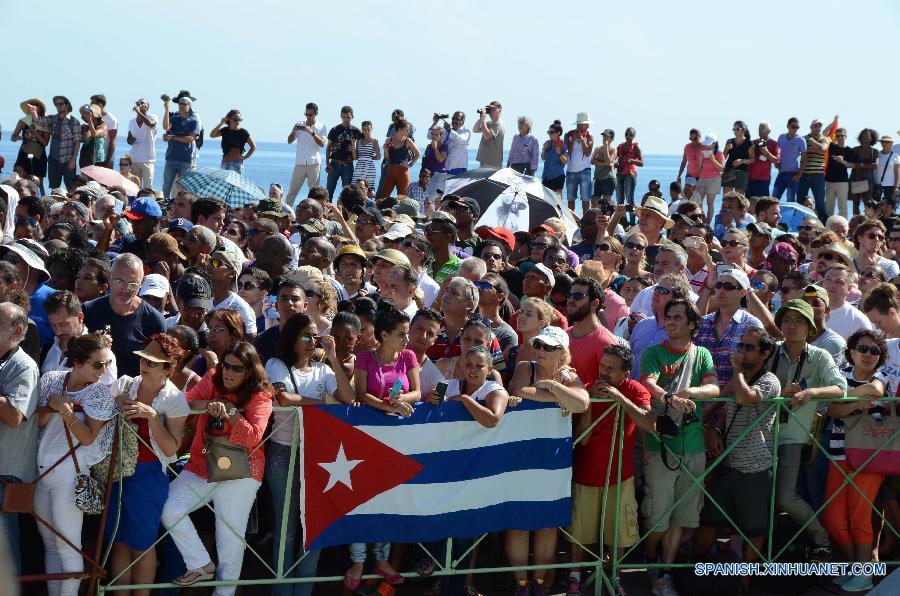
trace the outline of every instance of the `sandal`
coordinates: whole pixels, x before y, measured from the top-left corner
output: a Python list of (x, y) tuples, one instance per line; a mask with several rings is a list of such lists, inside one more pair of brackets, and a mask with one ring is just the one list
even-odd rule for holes
[[(180, 586), (189, 586), (201, 581), (208, 581), (214, 579), (215, 573), (215, 565), (210, 562), (207, 566), (191, 570), (189, 570), (180, 576), (171, 581), (173, 583)], [(212, 567), (212, 570), (207, 570), (207, 567)]]
[(423, 577), (428, 577), (432, 575), (436, 569), (436, 565), (432, 559), (428, 558), (422, 558), (417, 566), (416, 570), (419, 575)]
[(397, 573), (389, 573), (380, 567), (377, 566), (374, 568), (374, 572), (381, 577), (390, 584), (394, 585), (398, 585), (404, 583), (405, 579), (403, 576)]
[(349, 575), (345, 575), (343, 581), (343, 586), (352, 592), (355, 592), (359, 587), (361, 583), (361, 579), (353, 577)]

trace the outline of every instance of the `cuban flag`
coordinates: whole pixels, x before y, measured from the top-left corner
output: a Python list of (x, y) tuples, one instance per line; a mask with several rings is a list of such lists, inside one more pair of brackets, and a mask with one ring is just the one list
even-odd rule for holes
[(373, 408), (338, 405), (301, 407), (302, 443), (300, 460), (303, 480), (301, 489), (304, 544), (308, 550), (359, 542), (426, 542), (452, 537), (470, 537), (507, 529), (532, 530), (571, 524), (571, 472), (572, 454), (571, 417), (562, 416), (558, 405), (526, 401), (515, 408), (508, 409), (496, 428), (486, 428), (476, 423), (461, 403), (418, 404), (410, 418), (393, 417)]

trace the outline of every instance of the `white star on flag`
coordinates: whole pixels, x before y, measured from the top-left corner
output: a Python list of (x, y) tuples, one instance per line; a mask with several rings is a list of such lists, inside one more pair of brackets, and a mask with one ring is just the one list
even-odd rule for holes
[(323, 493), (328, 491), (340, 482), (353, 491), (350, 472), (358, 465), (365, 460), (347, 460), (342, 442), (341, 442), (335, 461), (328, 463), (318, 463), (330, 474), (329, 479)]

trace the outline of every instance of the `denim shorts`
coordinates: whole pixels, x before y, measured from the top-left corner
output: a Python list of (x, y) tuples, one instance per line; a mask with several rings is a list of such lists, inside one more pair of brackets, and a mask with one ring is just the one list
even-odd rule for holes
[(590, 167), (578, 172), (569, 172), (566, 176), (566, 184), (567, 198), (570, 202), (576, 200), (578, 193), (582, 201), (588, 201), (592, 193), (592, 173)]

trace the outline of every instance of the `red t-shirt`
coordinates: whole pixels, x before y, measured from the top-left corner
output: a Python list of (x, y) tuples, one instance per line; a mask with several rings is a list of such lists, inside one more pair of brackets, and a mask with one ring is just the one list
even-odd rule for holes
[(599, 371), (599, 363), (606, 346), (618, 343), (615, 336), (606, 326), (600, 325), (595, 331), (583, 337), (574, 338), (572, 328), (568, 332), (570, 343), (569, 350), (571, 357), (571, 365), (576, 371), (583, 384), (589, 388), (597, 379)]
[(140, 438), (138, 441), (138, 455), (137, 462), (142, 463), (158, 461), (158, 458), (149, 445), (152, 445), (150, 436), (149, 421), (143, 418), (139, 418), (134, 421), (137, 425), (138, 429), (138, 434)]
[[(757, 143), (753, 143), (756, 148), (756, 155), (754, 159), (748, 166), (748, 178), (751, 180), (771, 180), (771, 169), (774, 164), (765, 156), (759, 151)], [(773, 155), (777, 157), (780, 155), (778, 144), (775, 140), (769, 139), (766, 144), (767, 149)]]
[[(591, 409), (593, 420), (600, 420), (594, 428), (587, 445), (576, 444), (573, 456), (573, 480), (583, 486), (600, 487), (617, 484), (618, 474), (618, 445), (611, 440), (616, 418), (615, 411), (603, 417), (606, 410), (617, 407), (612, 403), (591, 403)], [(625, 456), (622, 462), (621, 479), (626, 480), (633, 476), (633, 449), (634, 439), (637, 428), (635, 424), (628, 416), (624, 414), (624, 443), (622, 451)], [(651, 398), (649, 393), (639, 382), (627, 378), (618, 388), (623, 395), (634, 403), (645, 408), (649, 407)], [(609, 473), (609, 482), (607, 482), (607, 469)]]

